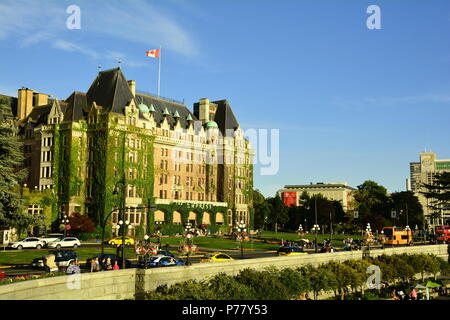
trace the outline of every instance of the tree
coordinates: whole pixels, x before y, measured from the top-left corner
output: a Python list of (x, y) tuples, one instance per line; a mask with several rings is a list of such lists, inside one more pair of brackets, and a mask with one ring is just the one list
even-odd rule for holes
[(25, 208), (24, 201), (20, 192), (21, 186), (27, 175), (27, 171), (18, 169), (23, 165), (24, 158), (21, 149), (22, 145), (17, 134), (17, 129), (11, 124), (2, 121), (0, 124), (0, 229), (16, 228), (19, 235), (31, 224), (36, 224), (40, 223), (40, 219), (23, 212)]
[(288, 208), (281, 199), (277, 194), (275, 197), (267, 199), (270, 206), (270, 212), (268, 218), (268, 223), (273, 227), (274, 227), (275, 232), (277, 232), (280, 225), (282, 225), (288, 221), (289, 217), (287, 213), (288, 212)]
[(279, 281), (281, 282), (288, 291), (290, 298), (294, 298), (301, 294), (307, 293), (310, 289), (310, 283), (308, 278), (303, 275), (298, 271), (290, 268), (286, 268), (281, 270), (278, 274)]
[(310, 283), (310, 287), (313, 292), (314, 296), (314, 300), (317, 300), (320, 291), (327, 291), (335, 289), (337, 286), (337, 282), (334, 273), (323, 265), (318, 266), (320, 267), (315, 267), (309, 264), (308, 266), (300, 268), (300, 272), (307, 278), (308, 278)]
[(71, 227), (71, 233), (76, 234), (83, 232), (93, 232), (95, 231), (95, 227), (94, 223), (92, 219), (86, 215), (83, 215), (78, 212), (73, 212), (69, 217), (69, 223)]
[(429, 200), (428, 207), (432, 209), (435, 212), (431, 215), (433, 219), (441, 216), (442, 210), (450, 210), (450, 172), (444, 172), (436, 175), (435, 176), (432, 184), (423, 184), (425, 191), (421, 193)]
[(254, 218), (254, 228), (257, 229), (264, 229), (265, 225), (270, 214), (271, 208), (269, 204), (265, 198), (260, 191), (256, 189), (257, 190), (253, 190), (253, 196)]
[(353, 192), (354, 203), (353, 204), (353, 210), (357, 210), (359, 214), (358, 223), (360, 228), (364, 229), (364, 227), (367, 223), (371, 224), (373, 230), (380, 230), (385, 224), (385, 218), (389, 217), (391, 204), (390, 203), (386, 188), (371, 180), (367, 180), (362, 184), (358, 186), (356, 191)]
[(397, 222), (400, 224), (398, 225), (406, 226), (407, 224), (412, 228), (416, 225), (422, 225), (424, 220), (423, 211), (422, 205), (420, 204), (419, 199), (415, 196), (413, 192), (405, 191), (407, 192), (400, 192), (392, 193), (390, 197), (391, 197), (394, 210), (399, 214)]

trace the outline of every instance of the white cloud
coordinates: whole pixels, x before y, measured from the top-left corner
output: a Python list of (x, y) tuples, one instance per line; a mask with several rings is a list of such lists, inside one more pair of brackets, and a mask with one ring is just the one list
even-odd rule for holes
[(165, 12), (153, 5), (143, 0), (124, 1), (111, 0), (107, 1), (102, 0), (94, 1), (79, 0), (77, 4), (81, 10), (81, 28), (83, 32), (83, 46), (70, 42), (66, 40), (69, 35), (65, 20), (70, 16), (66, 12), (66, 8), (70, 5), (70, 1), (62, 1), (50, 0), (46, 1), (24, 0), (3, 0), (0, 4), (0, 39), (15, 38), (19, 40), (21, 46), (28, 46), (47, 41), (51, 42), (54, 48), (70, 51), (76, 51), (89, 56), (95, 56), (95, 51), (87, 47), (86, 42), (92, 43), (106, 36), (143, 45), (148, 49), (161, 45), (164, 50), (170, 50), (184, 56), (191, 57), (199, 54), (198, 46), (184, 26), (179, 22), (180, 18), (175, 16), (171, 13)]
[(88, 48), (74, 43), (59, 39), (57, 39), (52, 44), (54, 48), (70, 52), (78, 52), (88, 56), (94, 59), (98, 59), (100, 55), (96, 52), (95, 51)]

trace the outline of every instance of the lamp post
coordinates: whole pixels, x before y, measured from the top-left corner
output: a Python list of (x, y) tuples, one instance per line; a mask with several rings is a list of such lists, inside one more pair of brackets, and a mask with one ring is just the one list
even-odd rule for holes
[(243, 246), (244, 236), (246, 232), (246, 226), (244, 222), (244, 221), (241, 220), (235, 228), (240, 238), (241, 254), (241, 260), (243, 257)]
[(67, 215), (64, 215), (62, 220), (62, 224), (64, 224), (64, 237), (68, 236), (67, 235), (67, 226), (69, 223), (70, 222)]
[(406, 225), (405, 229), (407, 232), (407, 245), (412, 245), (412, 240), (410, 243), (409, 238), (409, 234), (411, 230), (409, 226), (410, 225)]
[(187, 241), (187, 260), (186, 264), (189, 265), (189, 259), (190, 253), (192, 246), (192, 239), (194, 235), (193, 234), (194, 229), (190, 221), (188, 221), (185, 226), (185, 229)]
[(148, 252), (149, 248), (148, 247), (148, 241), (150, 237), (146, 234), (147, 235), (144, 235), (145, 244), (145, 248), (144, 263), (144, 269), (147, 269)]
[(381, 235), (382, 249), (384, 249), (384, 230), (381, 230)]
[(157, 228), (158, 244), (159, 248), (161, 248), (161, 233), (160, 231), (161, 227), (160, 227), (163, 223), (163, 221), (155, 221), (155, 224), (159, 226)]
[(320, 232), (320, 228), (318, 224), (315, 224), (312, 229), (315, 234), (315, 253), (319, 252), (318, 251), (317, 238), (317, 234), (319, 230)]
[(122, 269), (125, 269), (125, 233), (128, 229), (132, 227), (130, 224), (131, 223), (127, 220), (128, 221), (119, 220), (119, 226), (118, 230), (122, 229), (121, 230), (122, 236), (122, 244), (121, 242), (122, 250)]
[(367, 223), (366, 229), (367, 239), (367, 249), (368, 251), (367, 256), (370, 257), (370, 247), (371, 235), (371, 231), (372, 233), (370, 223)]

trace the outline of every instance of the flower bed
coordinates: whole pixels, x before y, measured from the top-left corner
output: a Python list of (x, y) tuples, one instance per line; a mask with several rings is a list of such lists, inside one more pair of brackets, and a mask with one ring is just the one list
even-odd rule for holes
[(65, 273), (61, 272), (57, 272), (55, 273), (50, 273), (40, 274), (38, 275), (34, 274), (19, 276), (9, 277), (4, 279), (0, 279), (0, 285), (4, 285), (28, 280), (39, 279), (60, 276), (65, 275)]

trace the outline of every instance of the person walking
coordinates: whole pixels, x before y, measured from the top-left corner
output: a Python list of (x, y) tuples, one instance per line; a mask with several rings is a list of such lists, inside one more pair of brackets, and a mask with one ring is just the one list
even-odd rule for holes
[(116, 260), (113, 267), (113, 270), (119, 270), (120, 268), (118, 264), (118, 261)]
[(105, 264), (104, 265), (104, 269), (107, 270), (112, 270), (113, 268), (111, 261), (111, 259), (109, 256), (106, 260)]
[(91, 261), (91, 272), (96, 272), (100, 271), (100, 267), (99, 258), (97, 257), (96, 256), (94, 260), (93, 258)]
[(66, 269), (66, 273), (67, 275), (81, 273), (80, 268), (78, 264), (78, 261), (71, 261), (69, 264), (68, 268)]

